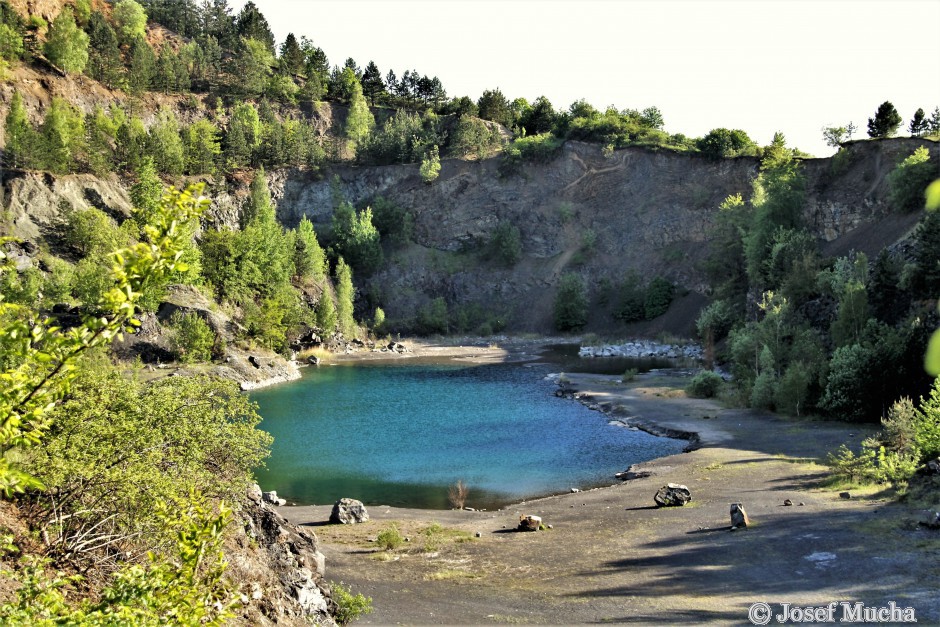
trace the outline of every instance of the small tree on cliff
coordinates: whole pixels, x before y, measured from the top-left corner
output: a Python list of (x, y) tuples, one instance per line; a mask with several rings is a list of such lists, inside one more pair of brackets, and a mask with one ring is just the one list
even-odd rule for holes
[(886, 101), (879, 106), (874, 118), (868, 118), (868, 133), (871, 138), (883, 138), (890, 137), (896, 134), (898, 128), (902, 122), (902, 118), (890, 101)]

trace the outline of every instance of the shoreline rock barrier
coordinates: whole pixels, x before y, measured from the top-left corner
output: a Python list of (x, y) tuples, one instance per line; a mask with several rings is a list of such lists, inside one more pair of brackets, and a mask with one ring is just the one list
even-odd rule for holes
[(584, 358), (609, 357), (649, 358), (682, 359), (702, 360), (704, 352), (703, 347), (695, 343), (681, 344), (666, 344), (648, 340), (633, 340), (620, 344), (605, 344), (597, 346), (581, 346), (579, 350), (579, 357)]

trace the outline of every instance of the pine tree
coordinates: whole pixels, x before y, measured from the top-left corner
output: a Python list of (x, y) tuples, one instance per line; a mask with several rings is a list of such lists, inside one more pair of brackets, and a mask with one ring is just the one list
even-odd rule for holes
[(125, 83), (123, 62), (121, 56), (117, 35), (102, 13), (96, 11), (91, 14), (88, 27), (89, 39), (89, 58), (87, 68), (88, 75), (111, 88), (121, 88)]
[(484, 119), (493, 121), (509, 128), (512, 124), (512, 115), (509, 106), (509, 102), (499, 89), (484, 91), (477, 103), (479, 111), (479, 116)]
[(43, 168), (57, 173), (66, 174), (73, 170), (76, 157), (81, 153), (84, 147), (85, 130), (83, 117), (79, 111), (62, 98), (54, 97), (45, 117), (40, 131), (41, 135), (42, 162)]
[(50, 61), (67, 73), (81, 73), (87, 65), (89, 54), (89, 36), (76, 25), (74, 15), (71, 7), (66, 5), (55, 19), (50, 27), (43, 50)]
[(365, 95), (369, 97), (372, 106), (375, 106), (376, 97), (385, 91), (385, 85), (380, 71), (374, 61), (370, 61), (363, 74), (361, 80), (362, 88)]
[(218, 129), (213, 123), (206, 119), (199, 119), (184, 129), (183, 134), (183, 140), (186, 157), (186, 172), (191, 175), (199, 175), (203, 174), (214, 175), (216, 170), (216, 162), (221, 152)]
[(262, 126), (257, 110), (252, 103), (240, 103), (233, 109), (227, 132), (225, 136), (224, 149), (225, 158), (229, 166), (237, 168), (247, 166), (250, 162), (255, 151), (262, 139)]
[(131, 199), (141, 224), (148, 224), (152, 216), (158, 211), (163, 193), (163, 184), (159, 177), (152, 157), (148, 156), (143, 158), (143, 163), (136, 173), (136, 181), (131, 188), (130, 193)]
[(15, 168), (22, 168), (26, 169), (36, 167), (38, 135), (33, 127), (29, 122), (21, 94), (17, 91), (14, 91), (5, 121), (6, 149), (9, 165)]
[(134, 39), (130, 47), (130, 65), (128, 75), (128, 84), (132, 93), (139, 94), (150, 89), (156, 67), (156, 57), (151, 47), (144, 38), (141, 36)]
[(296, 38), (293, 33), (289, 33), (285, 39), (280, 49), (280, 68), (282, 73), (290, 75), (299, 73), (304, 61), (304, 54)]
[(152, 154), (158, 171), (164, 174), (177, 177), (183, 173), (185, 166), (185, 157), (183, 144), (180, 136), (178, 119), (171, 109), (161, 109), (157, 116), (157, 119), (149, 129), (147, 141), (148, 152)]
[(868, 133), (871, 138), (884, 138), (893, 136), (902, 122), (902, 118), (890, 101), (886, 101), (879, 106), (874, 118), (868, 118)]
[(336, 309), (338, 330), (347, 338), (355, 337), (357, 333), (357, 326), (353, 315), (354, 289), (352, 279), (352, 270), (340, 256), (335, 271), (337, 304)]
[(147, 133), (141, 118), (133, 117), (124, 121), (118, 128), (116, 142), (115, 159), (118, 168), (127, 171), (134, 171), (142, 167), (144, 157), (146, 153)]
[(294, 265), (296, 274), (303, 279), (311, 279), (315, 281), (321, 281), (326, 275), (326, 260), (324, 252), (319, 243), (312, 223), (305, 215), (301, 220), (296, 231)]
[(117, 123), (109, 117), (100, 106), (96, 106), (93, 112), (87, 115), (85, 123), (87, 134), (87, 158), (92, 171), (98, 176), (102, 176), (112, 171), (113, 167), (113, 151), (112, 146), (116, 139), (117, 129)]
[(275, 42), (274, 36), (266, 19), (254, 3), (249, 0), (244, 6), (235, 21), (235, 27), (237, 34), (243, 38), (256, 40), (261, 42), (273, 57)]
[(936, 136), (940, 134), (940, 105), (933, 110), (930, 118), (927, 123), (928, 134)]
[(152, 87), (166, 94), (175, 91), (176, 83), (175, 60), (176, 54), (169, 44), (165, 43), (162, 48), (158, 57), (152, 82)]
[(924, 110), (922, 108), (918, 108), (911, 121), (908, 129), (910, 134), (915, 137), (923, 135), (928, 129), (928, 122), (926, 118)]
[(336, 309), (328, 285), (325, 285), (322, 293), (316, 307), (316, 316), (317, 324), (325, 335), (331, 335), (336, 331), (337, 319)]

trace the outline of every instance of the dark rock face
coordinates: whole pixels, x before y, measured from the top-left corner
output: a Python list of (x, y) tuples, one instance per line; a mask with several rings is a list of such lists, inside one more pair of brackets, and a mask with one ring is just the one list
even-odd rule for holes
[(692, 496), (690, 491), (685, 485), (670, 483), (658, 490), (654, 496), (654, 500), (657, 506), (664, 507), (683, 506), (692, 500)]
[(336, 524), (353, 524), (365, 522), (369, 520), (369, 515), (363, 503), (357, 500), (348, 498), (342, 498), (334, 504), (329, 521)]

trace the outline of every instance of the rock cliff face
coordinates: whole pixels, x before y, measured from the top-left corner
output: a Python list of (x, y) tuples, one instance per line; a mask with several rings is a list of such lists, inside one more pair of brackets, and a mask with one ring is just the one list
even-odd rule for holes
[[(366, 290), (391, 318), (405, 318), (433, 298), (443, 296), (451, 308), (482, 306), (497, 313), (512, 331), (550, 331), (553, 295), (561, 274), (572, 270), (584, 276), (595, 295), (607, 281), (615, 283), (631, 270), (648, 279), (661, 274), (695, 293), (707, 289), (699, 266), (707, 253), (710, 230), (722, 200), (737, 192), (747, 197), (760, 168), (756, 159), (742, 158), (712, 162), (696, 156), (627, 148), (606, 156), (599, 146), (569, 141), (556, 159), (546, 164), (525, 165), (520, 173), (501, 178), (497, 158), (481, 162), (445, 161), (439, 180), (428, 186), (418, 177), (417, 166), (367, 167), (340, 167), (333, 170), (348, 201), (362, 205), (381, 195), (414, 212), (416, 245), (393, 252), (386, 267), (365, 283)], [(938, 143), (912, 139), (851, 143), (839, 158), (806, 160), (807, 185), (806, 222), (821, 242), (851, 241), (854, 233), (879, 224), (871, 247), (890, 243), (903, 236), (916, 222), (917, 216), (890, 217), (885, 176), (919, 145), (927, 145), (936, 159), (940, 153)], [(271, 177), (280, 219), (292, 225), (306, 214), (323, 233), (330, 223), (331, 177), (284, 171)], [(500, 221), (509, 221), (520, 228), (524, 258), (515, 268), (505, 268), (488, 260), (486, 245)], [(604, 327), (604, 321), (598, 316), (588, 327)]]
[[(748, 195), (760, 164), (754, 159), (742, 158), (712, 162), (696, 156), (627, 148), (608, 155), (595, 145), (569, 141), (554, 160), (544, 164), (525, 164), (519, 173), (501, 177), (498, 158), (475, 162), (445, 160), (439, 180), (424, 185), (414, 165), (378, 167), (338, 166), (323, 174), (292, 170), (270, 173), (270, 183), (280, 219), (292, 227), (306, 214), (322, 234), (328, 232), (331, 214), (331, 177), (337, 175), (344, 196), (356, 205), (368, 203), (381, 194), (414, 214), (414, 244), (388, 251), (386, 266), (372, 278), (357, 277), (363, 315), (374, 305), (382, 305), (390, 319), (408, 318), (433, 298), (443, 297), (453, 312), (463, 308), (487, 311), (494, 323), (514, 331), (549, 332), (554, 291), (563, 272), (581, 273), (595, 298), (607, 284), (618, 283), (630, 270), (647, 279), (662, 275), (694, 293), (704, 294), (706, 287), (700, 264), (708, 250), (710, 230), (722, 200), (733, 193)], [(837, 158), (806, 160), (804, 168), (808, 182), (804, 219), (831, 255), (853, 248), (870, 251), (901, 238), (915, 225), (918, 215), (892, 215), (887, 202), (886, 175), (919, 145), (927, 145), (935, 159), (940, 159), (940, 144), (914, 139), (854, 142)], [(13, 219), (15, 235), (34, 241), (53, 233), (63, 207), (95, 206), (117, 217), (128, 214), (130, 206), (125, 184), (116, 177), (97, 179), (87, 174), (56, 177), (47, 174), (8, 173), (4, 182), (5, 208)], [(520, 229), (524, 258), (509, 269), (489, 259), (487, 244), (501, 221), (509, 221)], [(234, 225), (247, 192), (247, 180), (232, 178), (227, 186), (208, 191), (214, 198), (211, 225)], [(588, 330), (606, 330), (610, 315), (599, 313), (590, 320)]]

